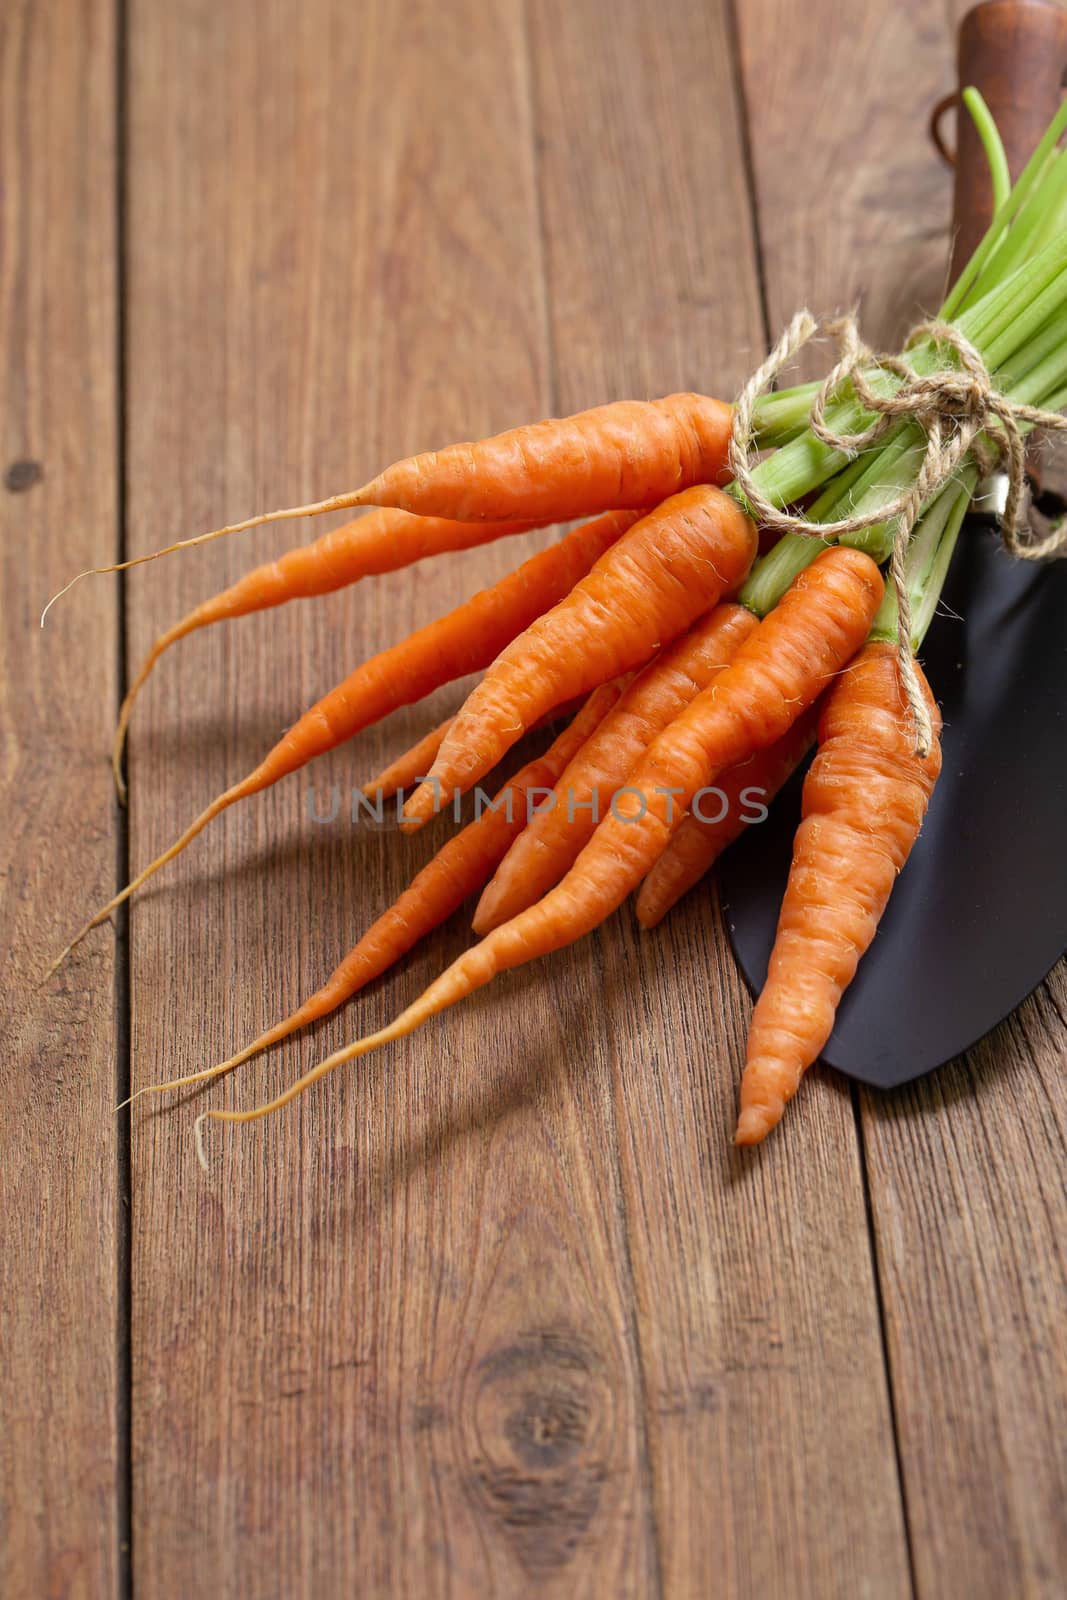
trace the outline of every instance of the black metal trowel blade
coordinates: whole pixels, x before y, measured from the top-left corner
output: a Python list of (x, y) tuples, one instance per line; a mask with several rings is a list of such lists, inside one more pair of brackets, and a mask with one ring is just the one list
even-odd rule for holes
[[(877, 935), (844, 999), (822, 1060), (849, 1076), (887, 1089), (917, 1078), (967, 1049), (1006, 1016), (1042, 981), (1067, 945), (1067, 560), (1039, 566), (1009, 559), (985, 518), (971, 517), (962, 532), (942, 603), (924, 650), (924, 668), (944, 713), (943, 769), (919, 840), (897, 884)], [(721, 896), (733, 947), (748, 984), (757, 992), (765, 980), (799, 812), (801, 773), (776, 800), (765, 823), (753, 825), (720, 862)]]

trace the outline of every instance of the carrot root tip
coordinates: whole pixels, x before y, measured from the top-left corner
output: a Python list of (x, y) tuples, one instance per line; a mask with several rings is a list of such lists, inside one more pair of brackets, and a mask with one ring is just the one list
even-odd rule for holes
[(210, 1170), (206, 1154), (203, 1137), (203, 1125), (211, 1116), (210, 1112), (201, 1113), (194, 1121), (193, 1130), (194, 1143), (198, 1162), (205, 1173), (209, 1173)]
[(47, 983), (79, 945), (99, 926), (110, 919), (117, 905), (126, 896), (122, 896), (110, 902), (97, 913), (74, 937), (55, 959), (42, 977), (42, 984)]
[(87, 569), (77, 574), (62, 588), (49, 599), (43, 609), (40, 618), (40, 626), (43, 630), (49, 610), (84, 578), (102, 571), (106, 572), (113, 569), (106, 568), (102, 569)]
[(162, 1084), (148, 1084), (135, 1091), (126, 1099), (118, 1104), (115, 1109), (117, 1114), (127, 1107), (131, 1106), (141, 1098), (148, 1095), (160, 1093), (175, 1086), (169, 1083)]
[(431, 819), (439, 807), (439, 803), (435, 785), (423, 783), (412, 795), (405, 805), (401, 824), (401, 828), (414, 829)]
[(143, 1089), (133, 1093), (117, 1104), (114, 1109), (114, 1113), (116, 1116), (128, 1107), (132, 1106), (133, 1102), (142, 1094), (147, 1092)]
[(406, 813), (399, 820), (399, 829), (402, 834), (410, 836), (421, 830), (432, 818), (432, 813), (422, 816), (411, 815)]
[(50, 965), (42, 977), (41, 982), (42, 987), (47, 984), (68, 958), (83, 935), (76, 939), (71, 941), (59, 954)]
[(735, 1146), (748, 1147), (761, 1143), (778, 1123), (784, 1110), (784, 1103), (777, 1107), (751, 1105), (743, 1108), (740, 1113), (734, 1138)]

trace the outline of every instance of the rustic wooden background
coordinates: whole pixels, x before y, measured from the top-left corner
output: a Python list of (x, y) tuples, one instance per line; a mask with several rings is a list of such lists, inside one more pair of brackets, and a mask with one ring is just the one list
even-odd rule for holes
[[(40, 974), (73, 927), (354, 662), (513, 564), (515, 546), (490, 548), (188, 640), (140, 704), (131, 745), (129, 819), (114, 806), (105, 752), (124, 674), (164, 623), (295, 534), (275, 528), (75, 591), (39, 632), (40, 603), (74, 571), (248, 513), (352, 484), (395, 455), (609, 398), (700, 386), (728, 395), (800, 299), (823, 311), (861, 301), (867, 328), (887, 340), (938, 297), (950, 185), (924, 133), (927, 108), (951, 83), (955, 3), (837, 4), (832, 0), (403, 0), (8, 0), (0, 10), (0, 328), (2, 452), (0, 1170), (0, 1590), (6, 1596), (1011, 1596), (1059, 1594), (1067, 1566), (1066, 972), (1063, 966), (999, 1032), (936, 1077), (891, 1097), (859, 1092), (816, 1070), (782, 1133), (754, 1160), (729, 1146), (747, 1002), (710, 902), (697, 897), (655, 938), (638, 938), (628, 911), (570, 954), (529, 970), (258, 1128), (210, 1133), (211, 1177), (195, 1165), (189, 1106), (113, 1115), (127, 1089), (220, 1059), (313, 987), (430, 848), (311, 822), (306, 795), (353, 783), (429, 724), (425, 709), (404, 714), (219, 823), (114, 929), (104, 928), (42, 989)], [(360, 1028), (391, 1016), (468, 938), (458, 922), (343, 1014), (214, 1091), (218, 1103), (250, 1103)]]

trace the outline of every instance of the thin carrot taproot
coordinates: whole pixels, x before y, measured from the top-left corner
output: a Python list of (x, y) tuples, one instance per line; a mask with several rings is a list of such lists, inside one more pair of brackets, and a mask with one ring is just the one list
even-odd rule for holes
[(646, 929), (654, 928), (682, 897), (706, 874), (724, 850), (757, 820), (760, 808), (768, 806), (799, 764), (814, 740), (818, 706), (806, 712), (778, 742), (753, 754), (718, 777), (713, 794), (685, 818), (641, 886), (634, 906), (639, 923)]
[(714, 486), (702, 485), (673, 496), (642, 518), (557, 606), (544, 614), (501, 653), (457, 714), (432, 767), (429, 781), (414, 792), (403, 812), (408, 822), (424, 822), (438, 806), (479, 780), (551, 705), (567, 699), (642, 663), (742, 582), (755, 555), (757, 530), (735, 500)]
[(444, 617), (369, 660), (314, 705), (292, 726), (252, 773), (217, 797), (169, 848), (146, 867), (87, 924), (53, 965), (53, 971), (73, 946), (189, 844), (216, 817), (237, 802), (265, 789), (401, 706), (412, 703), (443, 684), (486, 666), (512, 638), (569, 591), (636, 519), (636, 512), (612, 512), (580, 527)]
[[(362, 787), (363, 794), (374, 803), (392, 798), (426, 775), (454, 718), (449, 717), (428, 732)], [(585, 696), (580, 696), (571, 701), (556, 707), (539, 720), (535, 727), (540, 728), (549, 722), (560, 723), (573, 717), (582, 706)]]
[(932, 747), (925, 759), (916, 754), (914, 725), (902, 690), (896, 644), (872, 641), (830, 691), (820, 718), (818, 753), (805, 780), (800, 824), (767, 978), (752, 1017), (742, 1083), (736, 1143), (747, 1146), (761, 1142), (780, 1120), (805, 1071), (817, 1058), (831, 1033), (838, 1004), (873, 938), (897, 878), (917, 838), (941, 765), (939, 712), (924, 676), (919, 679), (935, 731)]
[(450, 716), (430, 730), (414, 744), (362, 786), (362, 792), (368, 799), (376, 801), (389, 799), (402, 792), (426, 775), (453, 720)]
[(652, 401), (617, 401), (561, 418), (521, 426), (476, 442), (458, 444), (400, 460), (359, 488), (304, 505), (269, 511), (171, 544), (151, 554), (81, 572), (49, 602), (50, 606), (85, 576), (118, 571), (268, 523), (371, 505), (461, 521), (496, 522), (523, 520), (543, 524), (566, 521), (616, 508), (642, 509), (693, 484), (728, 481), (727, 457), (732, 421), (731, 405), (696, 393), (677, 393)]
[(375, 510), (328, 532), (313, 542), (293, 549), (247, 573), (222, 592), (203, 601), (155, 640), (130, 686), (121, 707), (111, 756), (117, 792), (125, 800), (125, 786), (121, 771), (122, 753), (133, 705), (162, 655), (180, 640), (205, 627), (270, 609), (294, 600), (321, 597), (370, 577), (400, 570), (433, 555), (461, 551), (540, 526), (531, 521), (476, 523), (417, 516), (397, 510)]
[(335, 1010), (394, 964), (482, 886), (525, 823), (536, 794), (549, 793), (560, 772), (618, 700), (622, 686), (616, 682), (598, 687), (546, 752), (530, 761), (496, 793), (489, 805), (467, 827), (449, 839), (387, 911), (368, 930), (323, 985), (295, 1011), (217, 1067), (149, 1087), (159, 1093), (207, 1081), (232, 1070), (260, 1052)]
[(885, 588), (878, 568), (870, 558), (854, 549), (833, 546), (798, 577), (777, 606), (741, 646), (727, 667), (656, 737), (628, 785), (564, 879), (539, 902), (495, 929), (459, 959), (389, 1026), (334, 1053), (269, 1102), (247, 1111), (210, 1110), (205, 1117), (230, 1122), (248, 1122), (286, 1105), (334, 1068), (413, 1032), (419, 1025), (491, 981), (497, 974), (566, 946), (604, 921), (648, 871), (700, 788), (748, 753), (781, 737), (863, 644)]
[(475, 933), (482, 935), (532, 905), (562, 878), (593, 834), (615, 791), (624, 785), (654, 737), (720, 672), (759, 623), (752, 612), (736, 603), (722, 602), (650, 662), (630, 685), (624, 696), (571, 760), (556, 784), (551, 803), (537, 812), (511, 846), (481, 898), (472, 921)]

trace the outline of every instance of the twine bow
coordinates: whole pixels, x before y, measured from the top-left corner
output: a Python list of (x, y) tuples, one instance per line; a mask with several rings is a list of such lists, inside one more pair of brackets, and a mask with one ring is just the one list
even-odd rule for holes
[[(860, 339), (854, 317), (844, 316), (824, 326), (838, 340), (839, 356), (813, 399), (808, 424), (823, 444), (850, 457), (876, 444), (898, 419), (906, 417), (920, 424), (927, 435), (923, 459), (912, 486), (874, 510), (819, 524), (775, 505), (762, 494), (752, 474), (753, 419), (756, 402), (769, 388), (783, 366), (813, 337), (819, 325), (807, 310), (798, 311), (762, 365), (752, 374), (736, 401), (729, 455), (731, 471), (751, 508), (765, 528), (831, 540), (897, 519), (890, 568), (898, 609), (898, 658), (902, 685), (915, 726), (917, 754), (925, 758), (933, 744), (930, 718), (915, 668), (911, 642), (911, 608), (904, 562), (911, 533), (924, 504), (948, 483), (970, 451), (984, 474), (1002, 461), (1008, 476), (1007, 500), (1000, 521), (1004, 548), (1015, 558), (1039, 562), (1067, 554), (1067, 519), (1042, 538), (1034, 538), (1026, 516), (1025, 448), (1020, 424), (1048, 431), (1067, 431), (1067, 418), (1055, 412), (1013, 402), (995, 388), (981, 354), (955, 326), (941, 321), (924, 322), (911, 331), (906, 349), (926, 337), (956, 358), (929, 375), (920, 375), (901, 357), (874, 354)], [(826, 423), (826, 407), (847, 383), (874, 421), (856, 433), (837, 433)], [(864, 372), (871, 367), (898, 380), (894, 388), (877, 394)]]

